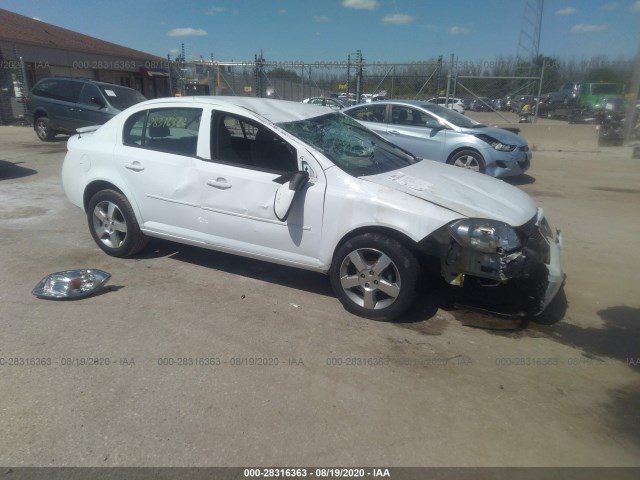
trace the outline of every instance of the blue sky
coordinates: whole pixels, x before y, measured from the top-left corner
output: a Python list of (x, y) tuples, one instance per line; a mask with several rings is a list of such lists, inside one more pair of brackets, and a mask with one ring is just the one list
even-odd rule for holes
[[(62, 27), (163, 57), (169, 53), (174, 57), (184, 43), (188, 59), (206, 59), (248, 61), (262, 50), (268, 61), (345, 61), (348, 54), (360, 49), (366, 61), (389, 62), (405, 62), (429, 60), (437, 56), (454, 54), (461, 60), (477, 61), (516, 56), (526, 4), (537, 3), (530, 0), (213, 0), (209, 1), (143, 0), (0, 0), (0, 7)], [(607, 55), (611, 60), (628, 59), (637, 54), (640, 44), (640, 0), (545, 0), (540, 47), (541, 53), (566, 59), (588, 59), (598, 55)]]

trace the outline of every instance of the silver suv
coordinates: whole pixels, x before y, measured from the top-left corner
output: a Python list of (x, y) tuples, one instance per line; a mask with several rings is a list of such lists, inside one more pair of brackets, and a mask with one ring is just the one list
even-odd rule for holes
[(41, 141), (50, 141), (59, 133), (73, 134), (77, 128), (95, 125), (101, 125), (121, 111), (147, 99), (137, 91), (127, 87), (81, 78), (55, 77), (47, 77), (38, 81), (32, 89), (30, 96), (26, 97), (27, 112), (26, 117), (32, 123), (38, 137)]

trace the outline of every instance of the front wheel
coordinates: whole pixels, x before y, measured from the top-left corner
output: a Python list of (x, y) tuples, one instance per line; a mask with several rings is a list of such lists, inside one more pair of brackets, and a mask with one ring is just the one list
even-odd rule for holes
[(128, 257), (140, 251), (146, 246), (148, 239), (141, 231), (132, 208), (126, 197), (119, 192), (112, 190), (103, 190), (96, 193), (90, 200), (87, 211), (88, 225), (93, 238), (97, 245), (107, 254), (116, 257)]
[(413, 254), (405, 247), (395, 240), (380, 234), (368, 233), (351, 238), (342, 244), (336, 251), (329, 274), (332, 288), (346, 310), (356, 315), (377, 320), (392, 320), (406, 312), (413, 303), (419, 270), (419, 265)]
[(473, 150), (464, 150), (459, 152), (458, 152), (449, 159), (447, 163), (463, 168), (472, 170), (481, 173), (485, 173), (485, 163), (481, 154)]

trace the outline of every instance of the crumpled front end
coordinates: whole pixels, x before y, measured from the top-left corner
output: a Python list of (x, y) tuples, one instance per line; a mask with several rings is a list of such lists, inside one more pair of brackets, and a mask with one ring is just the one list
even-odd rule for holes
[[(561, 267), (562, 234), (558, 231), (554, 233), (544, 217), (542, 209), (538, 209), (537, 214), (523, 225), (515, 228), (501, 222), (485, 219), (466, 219), (450, 224), (430, 236), (428, 249), (436, 248), (440, 263), (440, 272), (447, 283), (460, 287), (470, 284), (485, 292), (480, 295), (484, 308), (502, 313), (513, 313), (513, 305), (520, 305), (526, 314), (538, 315), (546, 309), (563, 285), (565, 277)], [(508, 309), (502, 307), (510, 305)]]

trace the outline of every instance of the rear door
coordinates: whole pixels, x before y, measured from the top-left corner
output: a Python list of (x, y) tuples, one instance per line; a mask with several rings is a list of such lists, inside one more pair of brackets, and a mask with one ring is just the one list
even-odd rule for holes
[[(117, 145), (114, 152), (120, 163), (120, 170), (132, 191), (133, 201), (139, 208), (144, 229), (186, 239), (193, 238), (193, 232), (198, 230), (198, 220), (200, 216), (200, 193), (197, 188), (198, 173), (196, 167), (196, 158), (201, 126), (202, 108), (164, 107), (140, 111), (131, 115), (124, 125), (122, 143)], [(203, 140), (208, 143), (208, 133)]]

